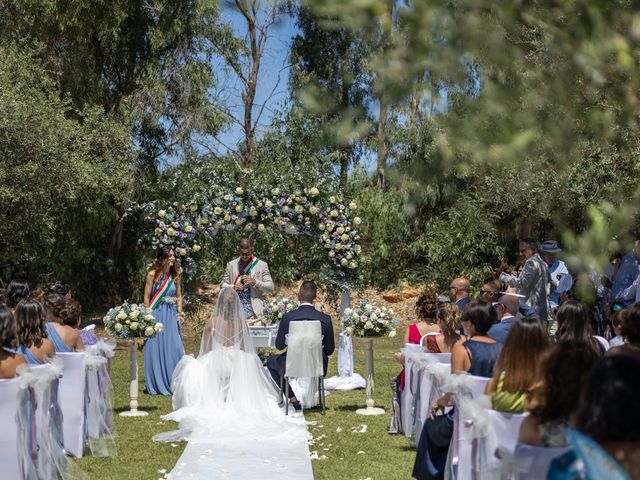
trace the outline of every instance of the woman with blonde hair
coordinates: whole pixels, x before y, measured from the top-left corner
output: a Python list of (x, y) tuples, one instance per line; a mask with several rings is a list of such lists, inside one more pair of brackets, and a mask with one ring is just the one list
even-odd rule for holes
[(461, 345), (465, 342), (466, 337), (457, 332), (462, 328), (461, 319), (461, 313), (458, 306), (455, 304), (447, 302), (439, 306), (437, 313), (437, 325), (441, 332), (435, 335), (428, 334), (423, 342), (425, 350), (430, 353), (450, 353), (456, 345)]

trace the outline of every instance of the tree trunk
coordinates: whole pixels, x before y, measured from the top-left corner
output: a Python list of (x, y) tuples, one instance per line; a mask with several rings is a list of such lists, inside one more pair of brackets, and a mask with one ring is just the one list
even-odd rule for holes
[(380, 97), (379, 118), (377, 136), (377, 167), (376, 169), (377, 185), (379, 191), (383, 191), (385, 187), (385, 174), (387, 155), (387, 146), (386, 129), (388, 104), (386, 94), (383, 92)]

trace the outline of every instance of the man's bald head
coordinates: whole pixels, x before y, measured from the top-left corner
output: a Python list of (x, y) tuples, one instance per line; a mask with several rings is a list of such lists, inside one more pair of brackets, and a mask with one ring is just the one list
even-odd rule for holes
[(450, 284), (450, 298), (452, 301), (456, 301), (468, 296), (470, 291), (471, 286), (469, 280), (459, 277), (461, 278), (455, 278)]
[(254, 249), (253, 246), (253, 240), (248, 237), (241, 237), (238, 247), (238, 251), (241, 258), (244, 262), (248, 261), (252, 257)]
[(519, 305), (520, 297), (508, 293), (503, 295), (498, 299), (497, 303), (504, 306), (505, 312), (509, 314), (514, 316), (518, 314), (519, 309)]

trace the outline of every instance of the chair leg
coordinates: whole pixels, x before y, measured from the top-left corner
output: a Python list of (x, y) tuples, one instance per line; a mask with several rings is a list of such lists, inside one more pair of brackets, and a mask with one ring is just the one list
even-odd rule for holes
[(323, 416), (325, 413), (325, 404), (326, 402), (324, 384), (324, 377), (320, 377), (319, 380), (319, 397), (321, 404), (321, 412)]
[(286, 392), (285, 397), (285, 415), (288, 415), (289, 397), (289, 385), (288, 380), (287, 382), (285, 377), (285, 380), (284, 380)]

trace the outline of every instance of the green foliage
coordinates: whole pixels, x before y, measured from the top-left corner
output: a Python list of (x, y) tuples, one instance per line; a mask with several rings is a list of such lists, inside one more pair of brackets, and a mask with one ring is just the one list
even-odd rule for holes
[(129, 180), (128, 159), (129, 140), (127, 126), (111, 119), (96, 108), (77, 110), (65, 99), (61, 99), (56, 83), (51, 80), (33, 52), (10, 46), (0, 48), (0, 150), (2, 157), (0, 164), (0, 245), (3, 252), (0, 267), (5, 279), (18, 271), (44, 280), (65, 279), (82, 288), (84, 294), (89, 288), (104, 287), (103, 283), (91, 284), (100, 278), (108, 267), (106, 263), (106, 240), (125, 196)]

